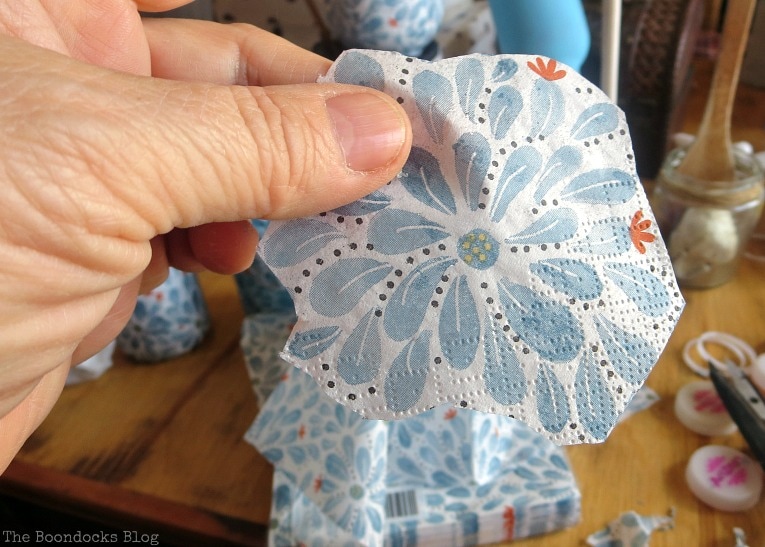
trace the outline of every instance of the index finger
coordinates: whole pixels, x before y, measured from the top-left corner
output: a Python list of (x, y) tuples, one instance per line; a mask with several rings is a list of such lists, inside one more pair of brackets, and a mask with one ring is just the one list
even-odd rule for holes
[(205, 21), (173, 19), (145, 19), (144, 26), (151, 53), (152, 76), (174, 80), (203, 82), (224, 85), (238, 85), (261, 86), (308, 83), (314, 82), (329, 69), (331, 62), (323, 57), (307, 51), (269, 32), (247, 24), (223, 24)]

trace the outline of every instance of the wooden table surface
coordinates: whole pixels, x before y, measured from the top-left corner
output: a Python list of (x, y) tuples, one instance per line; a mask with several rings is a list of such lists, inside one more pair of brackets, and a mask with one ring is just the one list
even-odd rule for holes
[[(258, 412), (238, 344), (242, 313), (232, 278), (205, 274), (200, 278), (213, 321), (212, 333), (196, 350), (180, 358), (154, 365), (133, 365), (117, 355), (115, 365), (96, 381), (66, 388), (57, 406), (0, 479), (0, 491), (123, 527), (159, 533), (161, 540), (190, 544), (264, 544), (270, 508), (271, 468), (242, 437)], [(734, 281), (708, 291), (683, 290), (688, 305), (661, 359), (646, 383), (660, 395), (660, 401), (619, 425), (605, 443), (566, 448), (582, 493), (582, 520), (577, 526), (557, 533), (512, 543), (519, 546), (577, 545), (623, 511), (632, 510), (648, 515), (676, 512), (676, 528), (652, 535), (651, 546), (733, 546), (733, 527), (743, 528), (752, 547), (765, 546), (765, 497), (748, 512), (726, 513), (710, 509), (695, 498), (685, 485), (684, 468), (694, 449), (713, 442), (747, 450), (741, 434), (709, 439), (686, 430), (673, 416), (673, 395), (685, 383), (698, 378), (680, 362), (681, 348), (688, 340), (708, 330), (724, 331), (742, 338), (760, 352), (765, 352), (765, 264), (744, 260)], [(737, 103), (734, 138), (751, 140), (757, 150), (765, 149), (764, 90), (743, 88)], [(689, 106), (699, 113), (703, 95)]]

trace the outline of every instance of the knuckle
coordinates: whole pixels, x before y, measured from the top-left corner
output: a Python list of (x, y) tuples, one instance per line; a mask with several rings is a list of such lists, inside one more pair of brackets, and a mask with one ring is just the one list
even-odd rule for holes
[(248, 104), (239, 107), (250, 130), (259, 159), (256, 176), (261, 187), (265, 189), (265, 200), (268, 205), (267, 214), (284, 208), (297, 195), (305, 194), (314, 177), (318, 175), (317, 170), (322, 160), (322, 150), (326, 150), (326, 144), (321, 142), (325, 137), (325, 133), (322, 129), (322, 115), (306, 115), (300, 100), (292, 100), (282, 92), (273, 94), (266, 88), (251, 88), (251, 98)]

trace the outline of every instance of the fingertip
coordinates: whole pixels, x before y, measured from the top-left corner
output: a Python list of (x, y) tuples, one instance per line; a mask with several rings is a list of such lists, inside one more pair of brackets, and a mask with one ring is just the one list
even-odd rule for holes
[(259, 239), (257, 231), (248, 220), (229, 222), (212, 223), (193, 227), (188, 230), (188, 243), (195, 259), (205, 268), (213, 272), (228, 275), (236, 274), (248, 268), (253, 262)]

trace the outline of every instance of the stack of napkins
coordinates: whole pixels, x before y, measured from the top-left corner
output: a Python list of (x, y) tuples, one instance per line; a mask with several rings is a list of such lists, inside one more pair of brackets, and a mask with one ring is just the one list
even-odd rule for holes
[(289, 311), (255, 314), (245, 318), (242, 345), (261, 411), (246, 437), (275, 467), (271, 518), (270, 545), (461, 545), (493, 542), (543, 533), (573, 525), (580, 517), (580, 493), (562, 450), (514, 419), (468, 410), (442, 407), (408, 419), (390, 422), (366, 419), (326, 397), (311, 377), (280, 360), (277, 353), (289, 334), (288, 325), (294, 318)]

